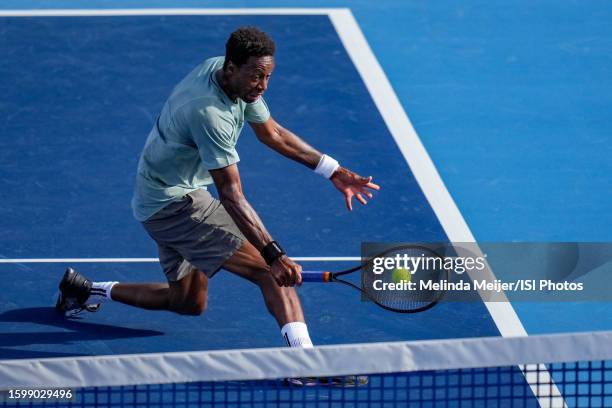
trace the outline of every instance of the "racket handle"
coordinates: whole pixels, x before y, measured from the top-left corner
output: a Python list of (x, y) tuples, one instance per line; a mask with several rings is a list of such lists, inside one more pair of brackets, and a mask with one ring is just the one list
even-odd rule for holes
[(303, 282), (331, 282), (331, 272), (323, 271), (302, 271), (301, 274)]

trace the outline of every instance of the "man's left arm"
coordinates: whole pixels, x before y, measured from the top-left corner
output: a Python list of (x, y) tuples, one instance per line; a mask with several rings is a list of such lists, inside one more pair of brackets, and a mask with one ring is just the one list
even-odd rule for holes
[[(281, 154), (314, 170), (326, 165), (329, 158), (321, 153), (298, 136), (280, 125), (270, 116), (266, 122), (262, 123), (250, 123), (258, 139), (267, 146)], [(378, 190), (381, 188), (372, 182), (372, 177), (363, 177), (352, 171), (343, 167), (338, 167), (333, 172), (329, 178), (337, 189), (343, 193), (347, 208), (352, 211), (352, 198), (354, 197), (361, 203), (365, 205), (368, 199), (372, 199), (372, 194), (370, 190)]]

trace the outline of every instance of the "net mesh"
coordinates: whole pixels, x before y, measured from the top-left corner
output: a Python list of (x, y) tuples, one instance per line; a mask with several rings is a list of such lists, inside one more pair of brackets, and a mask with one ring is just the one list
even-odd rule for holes
[[(518, 345), (506, 342), (470, 340), (468, 350), (460, 343), (425, 344), (415, 350), (432, 349), (432, 359), (436, 360), (439, 349), (445, 349), (449, 356), (453, 353), (466, 354), (457, 360), (447, 359), (445, 364), (452, 367), (460, 363), (461, 358), (470, 359), (474, 357), (473, 350), (480, 350), (483, 356), (482, 367), (476, 362), (467, 364), (469, 368), (447, 368), (421, 370), (419, 359), (407, 358), (402, 364), (404, 371), (374, 373), (375, 368), (383, 370), (390, 367), (363, 361), (363, 372), (368, 378), (367, 384), (355, 386), (340, 368), (333, 368), (341, 372), (336, 385), (330, 385), (330, 380), (311, 380), (308, 386), (299, 386), (285, 378), (276, 378), (280, 371), (270, 370), (273, 379), (143, 383), (144, 379), (134, 379), (138, 384), (116, 386), (70, 387), (74, 394), (72, 400), (12, 400), (7, 392), (3, 392), (2, 406), (148, 407), (540, 407), (612, 407), (612, 361), (609, 343), (599, 344), (600, 340), (610, 340), (612, 333), (608, 333), (606, 338), (597, 337), (591, 338), (584, 334), (578, 336), (579, 341), (571, 341), (572, 337), (566, 334), (561, 343), (561, 350), (546, 351), (547, 347), (559, 340), (558, 336), (550, 342), (540, 342), (547, 336), (542, 336), (534, 342), (526, 341)], [(520, 353), (521, 348), (533, 342), (537, 354), (553, 362), (542, 361), (538, 364), (522, 364), (526, 359), (533, 361), (533, 353)], [(488, 355), (502, 356), (499, 361), (517, 360), (517, 364), (494, 365)], [(583, 349), (564, 350), (568, 344), (577, 347), (598, 345), (602, 352)], [(385, 355), (381, 348), (398, 345), (380, 344), (368, 351), (379, 350), (379, 357)], [(564, 361), (586, 356), (596, 357), (587, 361)], [(296, 367), (282, 367), (279, 369), (293, 375)], [(318, 353), (312, 353), (318, 364), (323, 364)], [(409, 342), (401, 349), (414, 351)], [(313, 368), (307, 364), (303, 369), (310, 374)], [(334, 348), (327, 348), (325, 355), (333, 354)], [(203, 378), (218, 375), (209, 373), (202, 373)], [(275, 350), (269, 349), (260, 353), (265, 359), (266, 353)], [(24, 388), (34, 388), (28, 385), (24, 380)], [(246, 376), (235, 372), (237, 378)], [(59, 378), (54, 385), (63, 384)], [(346, 351), (338, 348), (340, 355)], [(136, 377), (142, 374), (136, 369)], [(326, 369), (320, 372), (334, 372)], [(565, 358), (558, 354), (568, 354)], [(256, 374), (261, 377), (267, 374)]]

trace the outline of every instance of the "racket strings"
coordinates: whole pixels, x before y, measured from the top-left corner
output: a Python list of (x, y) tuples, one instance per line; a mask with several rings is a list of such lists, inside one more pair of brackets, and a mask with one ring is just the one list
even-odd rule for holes
[(368, 299), (387, 309), (404, 312), (416, 312), (430, 308), (438, 302), (444, 294), (444, 281), (448, 279), (448, 272), (443, 267), (443, 258), (435, 252), (427, 248), (421, 247), (400, 247), (386, 252), (378, 258), (393, 259), (385, 264), (386, 268), (380, 268), (384, 262), (374, 261), (375, 257), (370, 258), (364, 265), (362, 276), (362, 291)]

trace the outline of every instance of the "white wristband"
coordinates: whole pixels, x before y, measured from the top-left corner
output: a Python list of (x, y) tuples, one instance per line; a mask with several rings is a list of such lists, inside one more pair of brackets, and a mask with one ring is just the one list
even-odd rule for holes
[(319, 162), (314, 171), (318, 174), (324, 177), (329, 179), (338, 168), (340, 167), (338, 161), (327, 155), (323, 154)]

